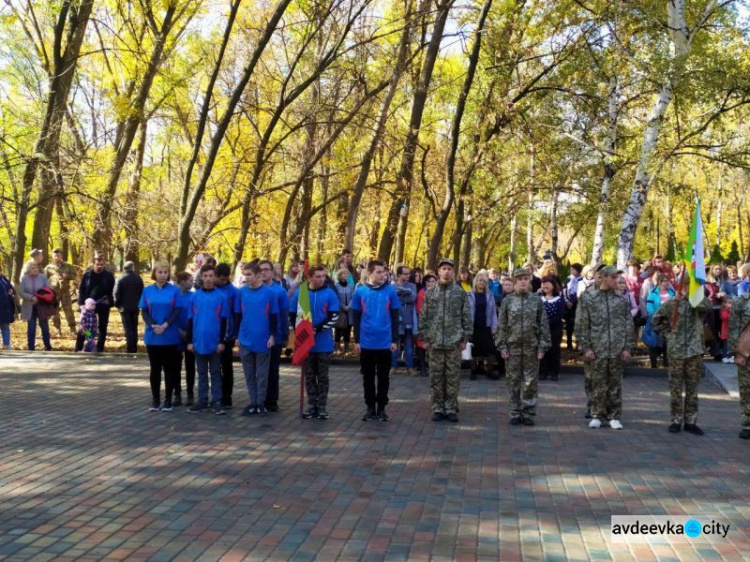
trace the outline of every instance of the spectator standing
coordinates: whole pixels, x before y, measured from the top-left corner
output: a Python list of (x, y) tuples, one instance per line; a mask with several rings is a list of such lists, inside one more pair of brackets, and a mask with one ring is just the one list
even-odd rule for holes
[(138, 315), (139, 305), (144, 288), (144, 283), (140, 276), (135, 271), (135, 265), (131, 260), (124, 263), (123, 271), (123, 275), (118, 279), (114, 289), (114, 303), (120, 314), (126, 339), (126, 349), (127, 353), (137, 353), (138, 329)]
[(470, 293), (472, 290), (472, 276), (470, 271), (467, 267), (463, 266), (459, 268), (459, 277), (458, 281), (460, 286), (465, 292)]
[(478, 374), (484, 374), (493, 379), (497, 378), (493, 372), (493, 360), (497, 352), (494, 341), (494, 337), (497, 331), (497, 308), (493, 294), (489, 290), (489, 278), (484, 272), (480, 272), (474, 277), (473, 290), (467, 294), (473, 323), (472, 350), (472, 358), (473, 362), (470, 379), (475, 381)]
[[(151, 279), (155, 282), (143, 290), (138, 306), (141, 311), (145, 326), (144, 339), (150, 363), (150, 381), (152, 400), (149, 410), (169, 412), (176, 406), (181, 405), (181, 396), (175, 393), (180, 371), (180, 354), (179, 347), (181, 340), (179, 330), (180, 309), (178, 305), (180, 292), (178, 287), (170, 283), (170, 265), (166, 262), (156, 262), (152, 270)], [(165, 391), (163, 406), (161, 402), (161, 384), (163, 370)]]
[(300, 260), (293, 260), (291, 263), (287, 273), (284, 277), (287, 287), (287, 293), (289, 298), (291, 299), (299, 287), (301, 282), (301, 275)]
[[(93, 298), (96, 302), (96, 313), (98, 321), (98, 332), (97, 351), (103, 353), (107, 335), (110, 310), (114, 303), (114, 293), (115, 279), (111, 272), (106, 270), (104, 256), (96, 255), (93, 262), (93, 267), (83, 275), (79, 289), (78, 306), (83, 306), (87, 298)], [(76, 351), (80, 351), (83, 347), (84, 340), (79, 333), (76, 343)]]
[(180, 310), (179, 326), (180, 340), (179, 350), (181, 355), (180, 370), (176, 383), (175, 395), (180, 396), (182, 392), (180, 380), (183, 362), (185, 367), (185, 381), (186, 395), (185, 406), (190, 407), (195, 403), (194, 394), (196, 367), (195, 366), (195, 355), (192, 351), (188, 350), (187, 343), (187, 337), (188, 321), (193, 301), (194, 293), (192, 292), (193, 284), (193, 276), (187, 272), (181, 272), (176, 277), (177, 285), (180, 291), (177, 301), (177, 305)]
[(76, 272), (73, 266), (63, 260), (62, 250), (58, 248), (53, 250), (53, 262), (47, 265), (44, 270), (44, 273), (47, 278), (51, 288), (54, 290), (60, 306), (56, 309), (55, 314), (52, 319), (58, 335), (61, 335), (61, 320), (60, 320), (61, 308), (64, 313), (71, 333), (76, 333), (76, 324), (75, 315), (72, 308), (71, 289), (71, 282), (75, 280), (76, 276)]
[[(657, 276), (657, 285), (649, 294), (646, 303), (649, 323), (663, 303), (675, 297), (675, 292), (668, 277), (660, 272)], [(651, 368), (656, 368), (659, 355), (663, 356), (664, 367), (668, 367), (669, 362), (667, 352), (667, 346), (665, 341), (661, 340), (660, 345), (656, 346), (649, 346), (649, 355)]]
[(1, 263), (0, 266), (0, 332), (2, 336), (2, 344), (4, 349), (11, 349), (11, 343), (10, 324), (14, 322), (16, 313), (15, 298), (15, 291), (9, 279), (3, 275)]
[[(351, 303), (355, 289), (354, 284), (349, 281), (350, 274), (348, 270), (344, 269), (340, 269), (337, 273), (337, 282), (335, 286), (338, 299), (338, 307), (339, 313), (335, 329), (335, 341), (336, 347), (340, 346), (343, 339), (343, 352), (348, 354), (351, 338), (351, 332), (354, 314), (351, 308)], [(295, 313), (297, 309), (292, 309)]]
[(542, 299), (548, 323), (551, 340), (551, 346), (540, 361), (539, 372), (539, 380), (545, 380), (549, 378), (553, 381), (558, 381), (561, 362), (561, 345), (563, 334), (563, 321), (568, 311), (568, 304), (562, 295), (556, 278), (552, 276), (542, 277)]
[(230, 313), (227, 322), (227, 332), (230, 336), (226, 343), (221, 359), (222, 393), (222, 405), (224, 409), (231, 409), (233, 406), (232, 398), (233, 394), (234, 380), (233, 360), (234, 356), (235, 332), (233, 313), (234, 309), (234, 304), (238, 295), (239, 289), (230, 283), (231, 269), (229, 264), (221, 263), (215, 266), (215, 288), (221, 292), (226, 296)]
[(392, 355), (391, 371), (390, 377), (398, 373), (398, 362), (401, 348), (403, 348), (405, 366), (407, 370), (407, 375), (412, 376), (414, 372), (414, 340), (418, 330), (417, 318), (415, 309), (417, 294), (417, 289), (415, 284), (409, 281), (411, 272), (407, 266), (401, 265), (396, 268), (396, 279), (392, 285), (400, 302), (399, 315), (399, 337), (397, 350)]
[[(421, 337), (417, 337), (416, 344), (416, 354), (420, 372), (420, 376), (425, 377), (429, 375), (428, 371), (427, 350), (427, 346)], [(423, 307), (426, 293), (437, 284), (437, 278), (432, 274), (427, 273), (424, 277), (423, 281), (425, 286), (419, 291), (415, 308), (418, 315), (420, 315)]]
[(40, 267), (34, 260), (27, 262), (20, 280), (20, 288), (19, 292), (22, 299), (22, 308), (21, 315), (22, 319), (27, 321), (27, 341), (29, 350), (35, 350), (36, 333), (37, 321), (41, 330), (44, 347), (46, 351), (52, 351), (48, 320), (39, 316), (37, 307), (38, 301), (36, 294), (41, 289), (49, 286), (46, 276), (40, 272)]
[(726, 296), (721, 300), (720, 319), (719, 323), (720, 327), (719, 337), (720, 343), (720, 349), (722, 357), (722, 362), (726, 364), (730, 363), (734, 363), (734, 357), (730, 354), (728, 346), (730, 322), (733, 303), (733, 299)]
[(567, 340), (567, 346), (568, 350), (573, 350), (573, 336), (575, 328), (575, 318), (578, 302), (578, 284), (581, 283), (583, 266), (579, 263), (575, 263), (571, 265), (570, 274), (566, 280), (565, 288), (563, 290), (563, 297), (566, 302), (569, 303), (564, 320), (565, 329)]
[(741, 281), (738, 276), (738, 271), (736, 267), (731, 265), (726, 268), (727, 280), (722, 283), (720, 289), (720, 297), (728, 296), (732, 298), (735, 298), (739, 296), (740, 285)]

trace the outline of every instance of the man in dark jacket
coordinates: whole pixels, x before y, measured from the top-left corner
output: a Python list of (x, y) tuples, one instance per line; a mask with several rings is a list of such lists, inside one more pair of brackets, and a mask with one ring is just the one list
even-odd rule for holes
[[(95, 311), (98, 319), (98, 331), (97, 352), (103, 352), (106, 339), (110, 309), (113, 305), (114, 301), (113, 293), (115, 284), (114, 276), (110, 272), (105, 270), (105, 261), (103, 256), (97, 254), (94, 259), (93, 267), (83, 275), (79, 288), (78, 304), (82, 309), (87, 298), (92, 298), (97, 302)], [(79, 332), (76, 343), (76, 351), (82, 351), (84, 342), (84, 335)]]
[(127, 353), (137, 353), (138, 331), (138, 306), (144, 288), (144, 284), (141, 278), (135, 271), (135, 266), (133, 262), (129, 261), (124, 264), (124, 274), (118, 279), (114, 289), (114, 304), (120, 313), (126, 339), (126, 349)]

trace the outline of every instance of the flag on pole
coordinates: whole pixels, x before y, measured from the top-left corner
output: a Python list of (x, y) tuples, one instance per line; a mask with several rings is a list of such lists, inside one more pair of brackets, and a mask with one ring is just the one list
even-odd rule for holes
[(686, 249), (685, 262), (685, 271), (689, 277), (689, 301), (692, 307), (696, 307), (701, 303), (704, 298), (704, 286), (706, 282), (705, 259), (703, 240), (703, 227), (701, 215), (701, 211), (700, 198), (698, 200), (690, 231), (690, 235)]
[(314, 329), (310, 304), (308, 282), (307, 284), (308, 264), (306, 261), (304, 270), (303, 279), (300, 285), (295, 328), (294, 350), (291, 363), (295, 366), (301, 366), (315, 343), (314, 336)]

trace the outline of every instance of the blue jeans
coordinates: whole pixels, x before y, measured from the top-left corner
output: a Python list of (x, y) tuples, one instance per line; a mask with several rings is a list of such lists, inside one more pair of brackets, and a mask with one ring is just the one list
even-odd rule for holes
[(264, 405), (266, 398), (268, 383), (268, 374), (270, 362), (270, 350), (265, 352), (254, 352), (250, 351), (244, 347), (240, 345), (240, 355), (244, 373), (246, 384), (250, 398), (250, 405), (258, 407)]
[(28, 350), (35, 350), (36, 332), (37, 321), (38, 321), (42, 334), (42, 338), (45, 348), (50, 348), (51, 346), (49, 327), (48, 319), (42, 319), (38, 317), (36, 308), (32, 306), (32, 311), (31, 316), (28, 322), (27, 338), (28, 342)]
[(11, 344), (10, 333), (10, 324), (0, 324), (0, 330), (2, 334), (2, 338), (3, 346), (7, 349), (9, 349)]
[(221, 403), (222, 394), (221, 371), (221, 355), (217, 353), (205, 355), (195, 353), (196, 368), (198, 375), (198, 402), (202, 405), (208, 405), (209, 370), (211, 379), (211, 395), (212, 403)]
[(398, 367), (398, 358), (400, 354), (400, 350), (403, 345), (404, 352), (404, 359), (406, 368), (409, 369), (413, 368), (414, 364), (414, 339), (411, 328), (407, 329), (404, 329), (404, 334), (399, 335), (398, 347), (396, 352), (393, 352), (391, 365), (394, 369)]

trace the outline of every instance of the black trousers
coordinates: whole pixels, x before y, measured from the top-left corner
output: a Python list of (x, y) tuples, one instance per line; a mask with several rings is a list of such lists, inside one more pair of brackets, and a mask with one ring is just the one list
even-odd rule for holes
[(347, 346), (350, 344), (351, 334), (351, 330), (352, 326), (348, 326), (343, 328), (336, 327), (334, 331), (335, 333), (335, 342), (338, 346), (343, 338), (343, 340), (345, 345)]
[(269, 366), (267, 391), (265, 403), (266, 407), (278, 405), (278, 403), (280, 392), (280, 363), (283, 345), (280, 343), (271, 347)]
[(234, 341), (232, 341), (227, 343), (224, 351), (221, 356), (221, 371), (222, 393), (222, 402), (224, 403), (231, 402), (232, 398), (234, 381), (233, 364), (233, 355)]
[(175, 395), (179, 395), (182, 391), (181, 384), (181, 375), (183, 362), (184, 362), (185, 370), (186, 391), (188, 396), (193, 396), (194, 394), (195, 376), (196, 372), (195, 357), (195, 353), (185, 350), (180, 353), (180, 371), (177, 378), (175, 391)]
[(543, 378), (555, 376), (559, 375), (561, 359), (561, 344), (563, 336), (563, 328), (561, 324), (560, 326), (550, 327), (551, 341), (551, 348), (545, 354), (543, 358), (540, 362), (539, 373)]
[(132, 312), (126, 311), (120, 313), (126, 340), (126, 349), (127, 353), (137, 353), (138, 331), (138, 312), (136, 311)]
[[(97, 306), (96, 313), (98, 321), (98, 327), (97, 352), (103, 352), (105, 344), (110, 312), (110, 307), (103, 307)], [(83, 349), (85, 338), (83, 334), (79, 332), (77, 336), (75, 348), (76, 351), (80, 351)]]
[[(360, 359), (363, 377), (364, 397), (368, 409), (374, 409), (383, 410), (388, 403), (389, 378), (389, 374), (391, 366), (391, 353), (390, 349), (361, 349)], [(377, 379), (377, 389), (376, 386), (376, 377)]]
[(160, 404), (161, 378), (161, 373), (164, 372), (165, 394), (165, 401), (171, 401), (175, 388), (178, 383), (180, 370), (181, 354), (177, 345), (167, 345), (155, 346), (149, 345), (147, 349), (150, 365), (150, 383), (153, 401)]

